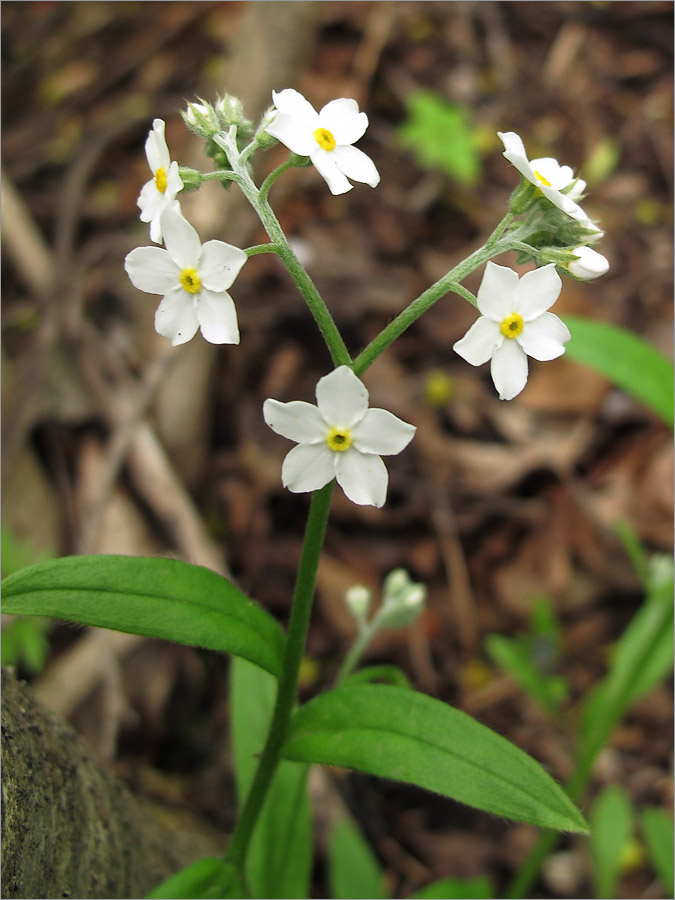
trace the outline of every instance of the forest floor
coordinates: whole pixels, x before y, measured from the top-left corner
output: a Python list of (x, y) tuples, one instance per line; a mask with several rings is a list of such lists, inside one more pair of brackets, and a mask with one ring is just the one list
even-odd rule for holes
[[(260, 412), (265, 398), (313, 400), (314, 385), (332, 366), (315, 326), (286, 272), (271, 254), (250, 259), (232, 289), (242, 333), (240, 346), (215, 348), (198, 337), (176, 351), (151, 328), (156, 299), (132, 288), (122, 267), (126, 252), (149, 241), (135, 201), (148, 175), (143, 145), (153, 117), (164, 117), (173, 159), (207, 169), (199, 141), (179, 119), (186, 100), (237, 93), (253, 118), (271, 104), (271, 91), (294, 86), (318, 108), (336, 96), (356, 97), (371, 122), (360, 146), (378, 164), (382, 184), (333, 197), (314, 169), (292, 170), (272, 188), (272, 204), (355, 355), (411, 299), (481, 244), (504, 213), (518, 174), (502, 156), (497, 131), (520, 132), (532, 156), (556, 155), (590, 183), (584, 206), (606, 231), (600, 249), (611, 262), (610, 272), (596, 283), (566, 281), (555, 311), (623, 325), (672, 357), (673, 297), (672, 2), (330, 2), (2, 3), (3, 199), (3, 522), (35, 552), (168, 554), (230, 572), (244, 591), (286, 622), (307, 510), (307, 497), (283, 490), (279, 470), (289, 444), (269, 431)], [(391, 569), (402, 567), (428, 586), (428, 609), (411, 628), (379, 634), (366, 660), (400, 665), (416, 687), (461, 708), (532, 754), (561, 782), (571, 773), (578, 704), (606, 671), (611, 649), (643, 601), (640, 585), (616, 528), (626, 522), (649, 554), (673, 551), (673, 448), (671, 432), (654, 414), (600, 376), (567, 358), (531, 365), (527, 388), (512, 403), (499, 402), (487, 369), (470, 367), (451, 349), (476, 317), (468, 303), (449, 295), (418, 321), (364, 376), (374, 406), (384, 407), (419, 429), (408, 451), (389, 460), (389, 496), (383, 509), (355, 506), (336, 490), (301, 686), (306, 698), (330, 683), (355, 633), (342, 598), (356, 582), (378, 589)], [(150, 641), (123, 641), (106, 655), (85, 654), (87, 635), (62, 625), (51, 630), (51, 651), (35, 685), (137, 789), (191, 809), (221, 832), (232, 827), (233, 795), (228, 730), (227, 661), (211, 653)], [(404, 896), (436, 877), (490, 874), (500, 892), (532, 846), (536, 832), (411, 788), (339, 771), (330, 775), (373, 847), (395, 896)], [(598, 761), (584, 808), (607, 783), (623, 785), (636, 807), (672, 805), (672, 689), (664, 683), (631, 710)], [(556, 725), (484, 651), (487, 634), (514, 636), (528, 631), (534, 601), (544, 598), (560, 623), (561, 647), (546, 664), (570, 685), (562, 726)], [(422, 88), (461, 109), (475, 142), (476, 177), (456, 177), (424, 162), (400, 136), (413, 96)], [(182, 209), (205, 239), (216, 237), (244, 247), (266, 240), (252, 213), (234, 193), (215, 185), (186, 197)], [(585, 839), (566, 836), (535, 886), (536, 896), (592, 896)], [(664, 896), (646, 859), (638, 856), (622, 877), (619, 897)], [(281, 145), (257, 159), (257, 179), (286, 159)], [(319, 857), (314, 896), (327, 896)], [(465, 282), (475, 293), (482, 272)]]

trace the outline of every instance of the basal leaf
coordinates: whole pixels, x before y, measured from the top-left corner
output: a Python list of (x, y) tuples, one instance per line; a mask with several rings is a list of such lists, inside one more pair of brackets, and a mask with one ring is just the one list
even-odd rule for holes
[(564, 316), (572, 336), (566, 347), (566, 355), (598, 371), (615, 384), (642, 402), (656, 413), (672, 428), (674, 423), (674, 372), (672, 363), (641, 337), (617, 325), (574, 316)]
[(490, 878), (486, 876), (477, 876), (473, 878), (456, 878), (450, 877), (440, 879), (415, 892), (411, 896), (411, 900), (485, 900), (496, 896), (495, 891)]
[(230, 900), (230, 898), (241, 898), (246, 896), (236, 870), (222, 859), (213, 857), (206, 857), (188, 866), (163, 882), (149, 894), (149, 900)]
[[(311, 815), (307, 784), (309, 766), (283, 759), (278, 766), (254, 831), (246, 858), (247, 879), (253, 896), (259, 898), (301, 898), (308, 897), (312, 858)], [(271, 675), (241, 658), (235, 658), (230, 671), (231, 685), (232, 738), (235, 766), (235, 777), (240, 810), (248, 793), (269, 728), (276, 695), (276, 681)]]
[(336, 900), (375, 900), (386, 897), (383, 874), (371, 849), (354, 824), (348, 819), (341, 819), (334, 824), (330, 840), (328, 861), (330, 894)]
[(363, 684), (356, 687), (347, 686), (322, 694), (298, 709), (294, 715), (282, 753), (286, 759), (347, 767), (383, 777), (410, 783), (500, 816), (559, 830), (586, 833), (587, 827), (581, 815), (563, 791), (536, 761), (505, 739), (462, 712), (426, 695), (394, 686)]
[(622, 856), (627, 843), (631, 836), (633, 825), (633, 813), (631, 801), (624, 789), (617, 785), (606, 787), (599, 795), (594, 802), (589, 818), (592, 833), (591, 852), (593, 863), (593, 879), (596, 897), (610, 898), (615, 896), (621, 869)]
[(673, 571), (671, 562), (662, 557), (649, 576), (648, 593), (643, 605), (634, 616), (615, 647), (609, 672), (587, 697), (582, 710), (579, 757), (582, 762), (580, 771), (584, 773), (590, 770), (592, 762), (630, 705), (646, 693), (667, 675), (673, 664)]
[(273, 618), (225, 578), (208, 569), (175, 560), (143, 557), (94, 555), (65, 557), (40, 563), (21, 570), (3, 581), (3, 611), (16, 615), (37, 615), (152, 637), (242, 656), (276, 676), (280, 673), (284, 641), (283, 630)]
[(659, 808), (655, 807), (648, 807), (643, 811), (642, 822), (642, 829), (649, 854), (655, 869), (670, 897), (675, 893), (675, 870), (673, 854), (674, 831), (672, 818)]

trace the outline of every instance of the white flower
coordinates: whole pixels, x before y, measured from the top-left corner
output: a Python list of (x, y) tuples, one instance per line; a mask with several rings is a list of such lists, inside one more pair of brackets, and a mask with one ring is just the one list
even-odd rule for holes
[(341, 366), (319, 380), (316, 389), (317, 407), (304, 401), (281, 402), (268, 398), (263, 405), (264, 420), (273, 431), (299, 444), (286, 455), (282, 469), (282, 484), (293, 492), (317, 491), (335, 477), (348, 498), (357, 504), (381, 507), (386, 499), (388, 472), (379, 455), (397, 454), (406, 448), (417, 429), (384, 409), (368, 408), (368, 390), (348, 366)]
[(168, 207), (161, 215), (161, 227), (167, 248), (145, 247), (133, 249), (125, 258), (125, 268), (134, 286), (147, 293), (164, 294), (155, 316), (155, 327), (158, 333), (171, 339), (173, 347), (189, 341), (199, 328), (207, 341), (218, 344), (239, 344), (237, 316), (233, 301), (227, 291), (232, 284), (247, 258), (244, 251), (218, 240), (211, 240), (201, 245), (197, 232), (177, 210)]
[(368, 125), (367, 114), (360, 112), (356, 100), (343, 98), (331, 101), (317, 113), (313, 107), (300, 93), (293, 89), (285, 89), (278, 93), (272, 92), (277, 111), (272, 123), (267, 125), (265, 130), (299, 156), (308, 156), (325, 181), (334, 195), (345, 193), (353, 188), (347, 178), (366, 183), (374, 188), (380, 181), (379, 174), (371, 159), (360, 150), (352, 146), (364, 133)]
[(165, 138), (165, 122), (157, 117), (153, 122), (153, 128), (149, 133), (145, 146), (146, 155), (153, 178), (144, 185), (136, 203), (141, 210), (140, 220), (150, 224), (150, 239), (156, 243), (162, 243), (162, 235), (160, 221), (161, 213), (168, 207), (181, 211), (176, 195), (184, 186), (178, 172), (178, 163), (171, 161)]
[[(508, 159), (524, 177), (537, 186), (548, 200), (572, 218), (580, 222), (590, 230), (601, 234), (600, 230), (589, 219), (587, 215), (575, 201), (583, 192), (586, 186), (584, 180), (576, 179), (570, 166), (562, 166), (553, 158), (540, 158), (529, 161), (522, 139), (516, 132), (497, 133), (505, 146), (504, 157)], [(570, 187), (568, 191), (562, 193), (563, 189)]]
[(541, 361), (554, 359), (564, 353), (564, 343), (570, 339), (570, 333), (565, 324), (555, 315), (547, 311), (559, 295), (562, 283), (553, 263), (527, 273), (521, 278), (511, 269), (488, 262), (477, 296), (478, 308), (482, 315), (471, 327), (464, 337), (453, 345), (453, 349), (471, 365), (479, 365), (491, 360), (491, 376), (501, 399), (510, 400), (524, 388), (528, 375), (527, 355)]
[(605, 274), (609, 269), (609, 262), (606, 257), (587, 246), (581, 246), (572, 251), (578, 259), (570, 261), (567, 265), (569, 272), (576, 277), (582, 280), (592, 280)]

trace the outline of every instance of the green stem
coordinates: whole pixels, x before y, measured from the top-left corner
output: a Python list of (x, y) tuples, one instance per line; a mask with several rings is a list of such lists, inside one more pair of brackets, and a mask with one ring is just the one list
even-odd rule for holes
[(244, 251), (248, 257), (250, 257), (266, 253), (278, 253), (278, 249), (276, 245), (272, 243), (267, 243), (265, 244), (260, 244), (251, 246)]
[(377, 631), (379, 627), (373, 627), (375, 620), (371, 621), (362, 628), (343, 661), (335, 680), (335, 687), (338, 687), (353, 670), (370, 642)]
[(296, 698), (299, 672), (305, 645), (315, 588), (317, 570), (324, 539), (334, 485), (333, 481), (312, 495), (301, 558), (297, 576), (287, 636), (282, 670), (270, 730), (240, 818), (236, 826), (228, 849), (227, 860), (237, 867), (242, 874), (249, 843), (277, 766)]
[(274, 183), (281, 174), (289, 169), (294, 167), (294, 162), (290, 159), (282, 164), (268, 175), (261, 186), (259, 193), (261, 200), (266, 201), (269, 191)]
[(245, 167), (240, 162), (240, 157), (233, 134), (215, 135), (216, 142), (225, 150), (229, 162), (236, 174), (235, 180), (257, 214), (276, 251), (295, 282), (316, 322), (329, 350), (335, 366), (346, 365), (351, 366), (352, 361), (343, 339), (328, 309), (308, 274), (293, 252), (281, 226), (266, 198), (266, 194), (274, 181), (290, 165), (284, 164), (268, 176), (263, 186), (265, 191), (258, 189)]
[(476, 307), (476, 299), (471, 293), (461, 286), (460, 282), (472, 271), (493, 257), (511, 248), (511, 239), (505, 238), (500, 241), (490, 240), (427, 289), (386, 326), (354, 360), (354, 372), (358, 375), (364, 372), (385, 349), (389, 346), (424, 313), (449, 292), (455, 292)]

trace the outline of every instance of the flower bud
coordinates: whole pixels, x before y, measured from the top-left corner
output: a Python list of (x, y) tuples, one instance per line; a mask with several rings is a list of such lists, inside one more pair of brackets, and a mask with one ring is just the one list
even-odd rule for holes
[(201, 102), (189, 103), (186, 112), (182, 112), (181, 114), (185, 123), (194, 133), (203, 138), (209, 138), (221, 130), (217, 113), (211, 105), (202, 101)]
[(576, 248), (572, 251), (577, 258), (568, 262), (567, 267), (569, 272), (578, 279), (585, 280), (591, 280), (605, 274), (609, 268), (609, 262), (604, 256), (587, 246), (582, 246)]
[(425, 585), (412, 582), (407, 572), (402, 569), (396, 569), (385, 578), (383, 590), (383, 603), (378, 612), (379, 624), (391, 627), (400, 627), (411, 623), (423, 609), (427, 593)]
[(345, 601), (353, 616), (359, 625), (365, 623), (371, 601), (371, 591), (363, 585), (355, 585), (347, 590), (345, 597)]

